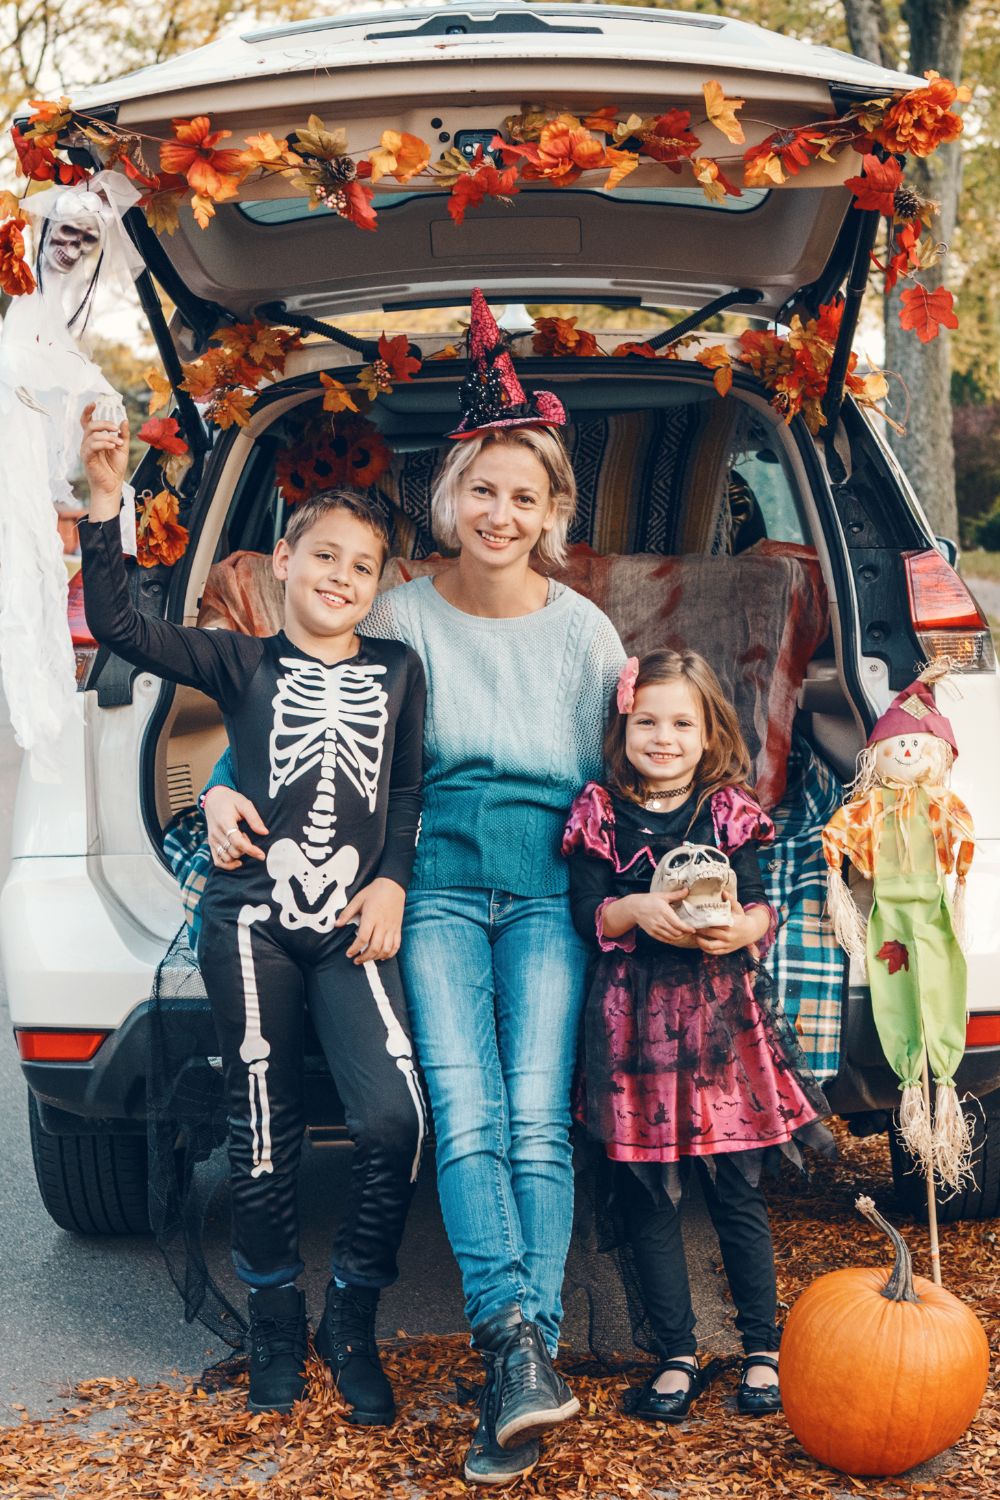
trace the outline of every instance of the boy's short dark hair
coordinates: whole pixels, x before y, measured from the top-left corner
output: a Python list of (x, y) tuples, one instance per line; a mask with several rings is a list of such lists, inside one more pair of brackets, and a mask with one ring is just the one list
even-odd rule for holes
[(294, 548), (305, 532), (329, 513), (339, 510), (346, 511), (364, 524), (374, 533), (382, 547), (382, 568), (387, 560), (391, 545), (387, 522), (381, 511), (359, 492), (344, 488), (337, 488), (319, 492), (294, 506), (284, 534), (284, 539), (290, 548)]

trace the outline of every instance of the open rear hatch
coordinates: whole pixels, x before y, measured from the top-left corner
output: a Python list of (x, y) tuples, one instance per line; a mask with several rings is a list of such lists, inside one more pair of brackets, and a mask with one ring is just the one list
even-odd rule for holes
[[(457, 226), (447, 213), (448, 196), (432, 178), (382, 179), (375, 186), (378, 229), (370, 234), (323, 208), (310, 210), (306, 197), (281, 176), (244, 183), (236, 200), (219, 204), (209, 229), (200, 229), (186, 206), (175, 234), (155, 237), (142, 220), (137, 229), (150, 268), (197, 332), (209, 332), (223, 314), (243, 320), (274, 301), (313, 317), (432, 304), (462, 304), (475, 284), (497, 301), (589, 301), (696, 307), (741, 287), (753, 291), (741, 310), (772, 318), (802, 297), (813, 305), (829, 297), (850, 268), (862, 219), (841, 182), (858, 170), (858, 157), (847, 149), (832, 163), (816, 160), (780, 187), (748, 189), (715, 205), (684, 175), (646, 159), (615, 191), (603, 191), (607, 170), (585, 172), (571, 188), (526, 183), (509, 207), (489, 199)], [(499, 2), (344, 15), (248, 32), (78, 96), (74, 104), (160, 141), (172, 137), (171, 119), (209, 115), (213, 130), (230, 130), (229, 148), (264, 130), (281, 140), (316, 114), (331, 128), (346, 127), (353, 155), (374, 149), (386, 129), (409, 132), (441, 151), (487, 145), (507, 117), (530, 105), (587, 114), (609, 104), (639, 116), (686, 108), (706, 154), (732, 159), (771, 133), (834, 117), (850, 102), (917, 85), (920, 80), (725, 18), (603, 6), (532, 6)], [(710, 79), (746, 102), (740, 116), (747, 144), (735, 147), (706, 119), (702, 87)]]

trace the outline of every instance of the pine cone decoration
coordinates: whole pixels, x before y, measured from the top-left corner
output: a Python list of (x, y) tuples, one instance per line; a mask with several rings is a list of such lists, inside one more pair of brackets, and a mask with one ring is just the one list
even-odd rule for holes
[(893, 207), (894, 217), (898, 220), (909, 222), (918, 217), (922, 206), (921, 196), (908, 186), (904, 184), (896, 188), (893, 199)]
[(332, 158), (323, 162), (321, 170), (325, 182), (334, 187), (346, 184), (354, 181), (357, 175), (357, 167), (351, 156), (341, 155)]

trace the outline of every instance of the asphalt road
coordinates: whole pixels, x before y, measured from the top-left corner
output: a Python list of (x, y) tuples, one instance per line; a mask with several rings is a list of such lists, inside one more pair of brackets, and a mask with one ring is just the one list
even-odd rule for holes
[[(36, 1191), (29, 1148), (25, 1089), (10, 1028), (6, 997), (0, 992), (0, 1300), (4, 1314), (0, 1411), (17, 1403), (38, 1414), (65, 1402), (75, 1381), (106, 1375), (129, 1376), (152, 1382), (172, 1373), (195, 1374), (227, 1353), (226, 1346), (201, 1326), (184, 1324), (181, 1304), (154, 1243), (144, 1238), (87, 1238), (64, 1232), (49, 1219)], [(460, 1331), (464, 1326), (459, 1278), (438, 1211), (431, 1162), (422, 1172), (402, 1251), (400, 1281), (383, 1295), (379, 1327), (382, 1334)], [(319, 1315), (326, 1280), (331, 1226), (344, 1195), (350, 1160), (350, 1149), (306, 1147), (300, 1182), (303, 1254), (309, 1269), (304, 1284), (311, 1314)], [(716, 1353), (736, 1348), (722, 1282), (709, 1265), (718, 1248), (702, 1204), (697, 1198), (686, 1210), (685, 1229), (702, 1346)], [(9, 830), (20, 758), (0, 697), (0, 879), (9, 864)], [(585, 1303), (580, 1293), (567, 1299), (566, 1335), (576, 1347), (585, 1346)], [(209, 1224), (207, 1246), (213, 1265), (226, 1266), (224, 1213), (220, 1211)], [(609, 1265), (602, 1295), (618, 1297), (617, 1280)], [(222, 1181), (221, 1152), (209, 1166), (213, 1181)], [(242, 1295), (234, 1279), (227, 1288), (237, 1303)]]

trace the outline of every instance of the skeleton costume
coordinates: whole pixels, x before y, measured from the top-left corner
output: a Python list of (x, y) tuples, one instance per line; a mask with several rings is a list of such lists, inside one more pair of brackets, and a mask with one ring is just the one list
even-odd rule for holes
[(80, 527), (87, 614), (94, 636), (131, 663), (211, 695), (222, 707), (240, 788), (253, 799), (268, 827), (265, 863), (247, 859), (233, 872), (212, 869), (204, 895), (198, 955), (220, 1040), (228, 1099), (234, 1259), (239, 1277), (252, 1287), (277, 1287), (302, 1272), (297, 1243), (296, 1176), (304, 1124), (301, 1093), (304, 1010), (307, 1005), (345, 1107), (355, 1149), (352, 1200), (343, 1216), (333, 1253), (333, 1274), (353, 1287), (381, 1288), (396, 1279), (396, 1255), (420, 1160), (426, 1117), (411, 1046), (408, 1020), (395, 960), (357, 965), (346, 956), (355, 928), (336, 928), (335, 919), (356, 892), (379, 876), (408, 886), (419, 820), (425, 687), (420, 659), (396, 642), (363, 640), (356, 656), (330, 666), (306, 654), (280, 633), (264, 640), (235, 633), (182, 627), (140, 614), (129, 601), (117, 520)]
[[(602, 908), (624, 896), (647, 891), (660, 862), (674, 863), (666, 884), (683, 875), (693, 897), (713, 847), (727, 855), (731, 868), (704, 877), (722, 887), (733, 873), (742, 906), (767, 905), (755, 845), (773, 838), (773, 826), (754, 799), (731, 787), (717, 792), (695, 813), (696, 797), (666, 812), (650, 811), (590, 782), (572, 805), (561, 848), (569, 863), (574, 923), (599, 951), (591, 968), (582, 1037), (582, 1067), (575, 1110), (589, 1137), (604, 1145), (597, 1190), (604, 1240), (618, 1250), (637, 1344), (667, 1359), (696, 1353), (695, 1328), (678, 1213), (684, 1183), (693, 1158), (719, 1239), (746, 1352), (778, 1348), (775, 1278), (767, 1209), (758, 1181), (767, 1148), (776, 1146), (799, 1162), (795, 1136), (826, 1148), (826, 1132), (815, 1123), (826, 1110), (823, 1095), (805, 1068), (790, 1028), (768, 1003), (766, 975), (747, 948), (719, 957), (657, 941), (637, 927), (612, 940), (603, 936)], [(774, 941), (774, 910), (762, 950)]]

